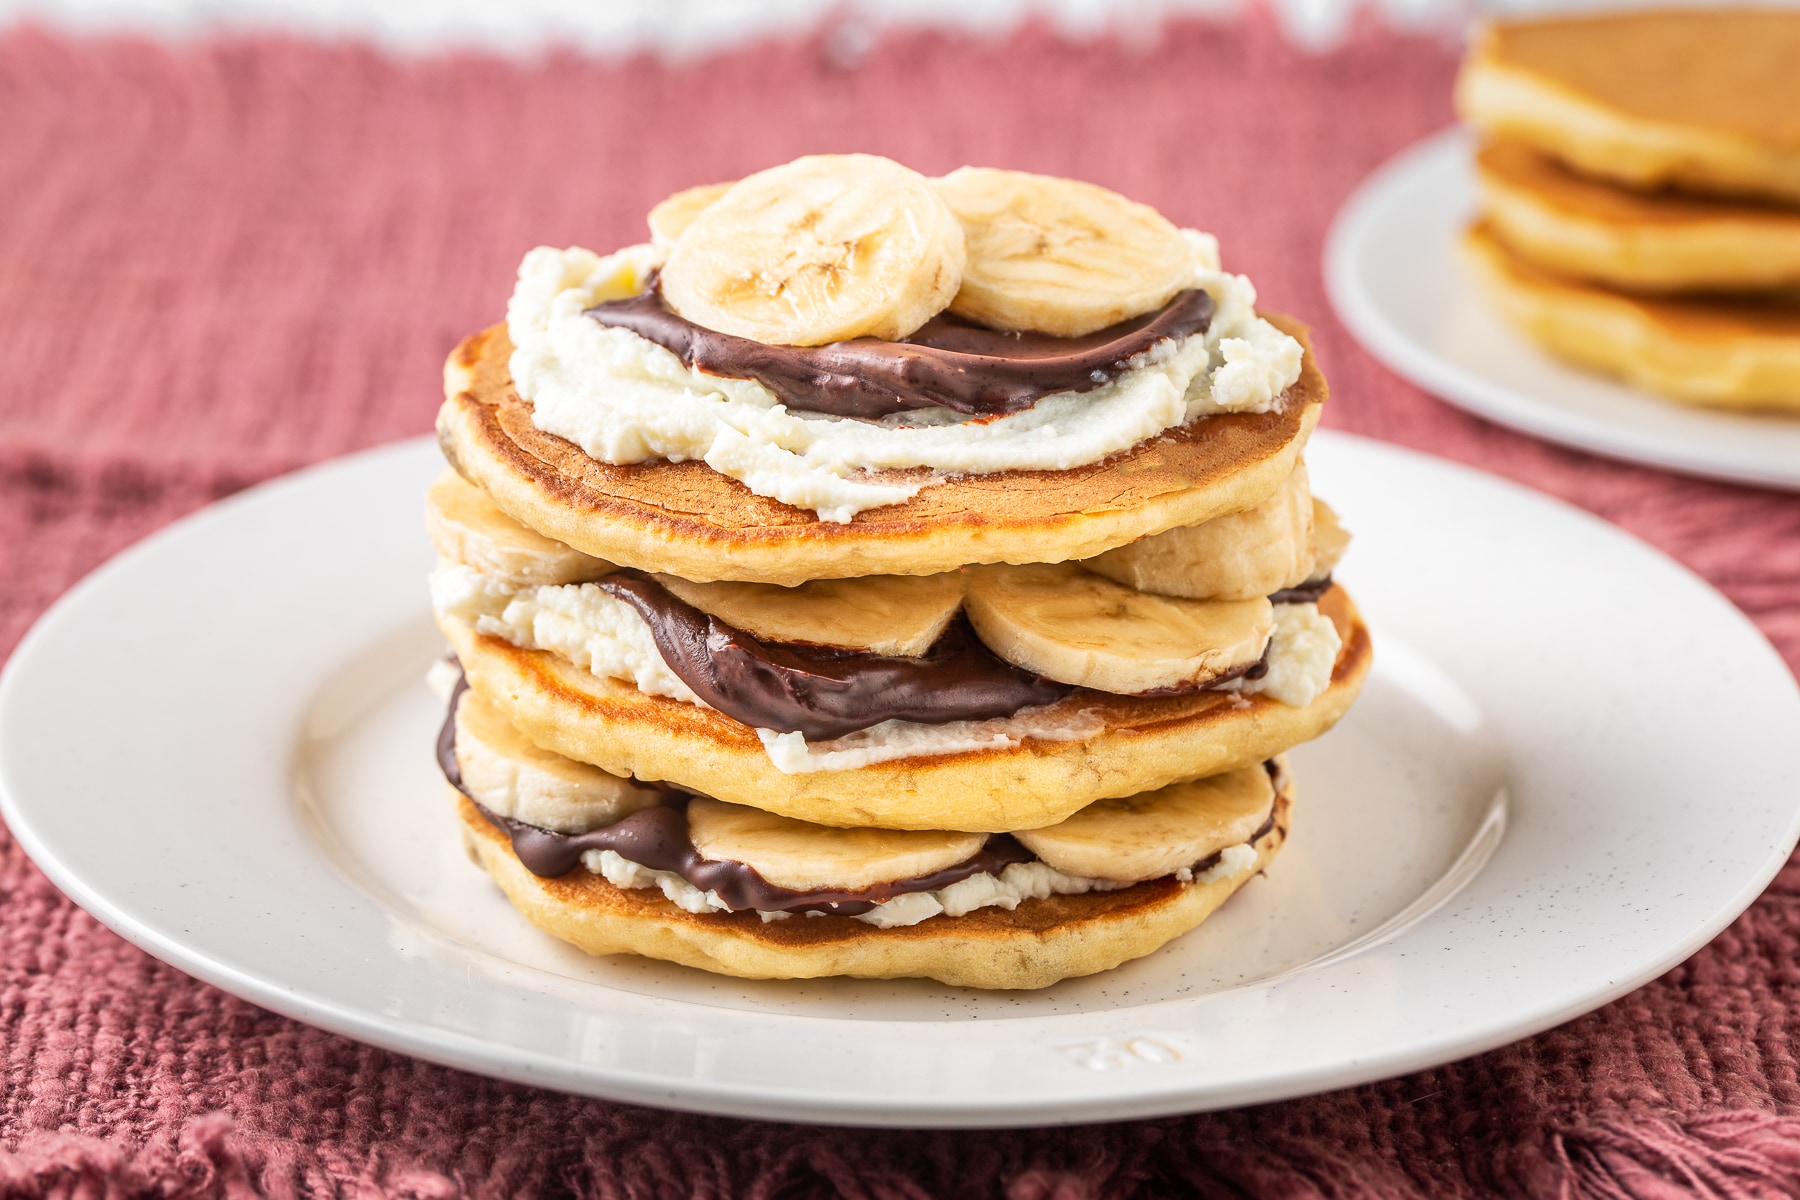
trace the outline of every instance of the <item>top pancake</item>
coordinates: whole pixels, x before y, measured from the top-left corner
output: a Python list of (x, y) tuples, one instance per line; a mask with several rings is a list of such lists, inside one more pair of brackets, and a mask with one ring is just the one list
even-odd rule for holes
[[(1301, 377), (1269, 413), (1213, 415), (1169, 431), (1100, 462), (1061, 471), (1016, 471), (951, 477), (925, 488), (906, 503), (865, 510), (845, 525), (758, 495), (699, 461), (612, 465), (595, 461), (573, 444), (533, 426), (531, 405), (514, 390), (507, 365), (512, 348), (503, 324), (465, 338), (446, 362), (446, 401), (438, 417), (439, 440), (450, 463), (514, 519), (558, 541), (612, 562), (701, 581), (736, 580), (792, 585), (819, 578), (932, 574), (975, 563), (1053, 562), (1090, 557), (1147, 535), (1251, 507), (1265, 499), (1291, 473), (1328, 392), (1308, 348)], [(1265, 313), (1274, 324), (1307, 344), (1303, 325)], [(890, 478), (930, 479), (932, 471), (882, 472)]]
[(1800, 14), (1763, 8), (1702, 11), (1642, 11), (1500, 23), (1483, 31), (1459, 80), (1458, 103), (1465, 117), (1489, 133), (1519, 139), (1560, 157), (1585, 172), (1643, 188), (1672, 184), (1710, 192), (1755, 194), (1800, 199)]

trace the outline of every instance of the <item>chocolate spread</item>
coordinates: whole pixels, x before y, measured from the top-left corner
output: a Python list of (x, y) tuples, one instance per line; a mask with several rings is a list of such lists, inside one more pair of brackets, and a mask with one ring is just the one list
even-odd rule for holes
[(1323, 578), (1304, 582), (1294, 587), (1279, 590), (1270, 594), (1268, 598), (1272, 604), (1299, 603), (1317, 603), (1332, 586), (1332, 578), (1328, 573)]
[(1160, 309), (1080, 337), (1060, 338), (1038, 333), (995, 331), (945, 312), (902, 341), (860, 338), (811, 347), (770, 345), (708, 329), (678, 315), (665, 304), (656, 281), (636, 297), (604, 302), (586, 310), (600, 324), (627, 329), (672, 351), (690, 368), (710, 375), (757, 380), (792, 408), (869, 420), (920, 407), (940, 407), (975, 416), (999, 416), (1028, 409), (1046, 394), (1089, 391), (1112, 381), (1129, 369), (1129, 361), (1159, 342), (1205, 332), (1213, 315), (1213, 299), (1204, 289), (1183, 290)]
[(1011, 716), (1023, 708), (1053, 703), (1075, 690), (1008, 665), (983, 646), (960, 614), (925, 657), (896, 657), (791, 643), (765, 643), (683, 602), (647, 575), (624, 569), (597, 581), (598, 586), (630, 605), (644, 619), (667, 666), (710, 706), (748, 726), (801, 733), (808, 741), (827, 740), (894, 718), (930, 724)]
[(675, 801), (639, 811), (610, 826), (576, 835), (554, 833), (481, 810), (490, 822), (509, 835), (513, 849), (527, 869), (542, 877), (557, 877), (573, 869), (587, 850), (613, 850), (629, 861), (648, 868), (673, 872), (700, 890), (713, 893), (727, 909), (773, 911), (819, 910), (842, 917), (869, 912), (876, 904), (903, 894), (937, 890), (982, 872), (996, 874), (1012, 863), (1029, 861), (1034, 857), (1009, 835), (993, 835), (973, 857), (937, 872), (857, 890), (822, 889), (796, 890), (771, 884), (745, 862), (702, 859), (688, 835), (685, 799)]

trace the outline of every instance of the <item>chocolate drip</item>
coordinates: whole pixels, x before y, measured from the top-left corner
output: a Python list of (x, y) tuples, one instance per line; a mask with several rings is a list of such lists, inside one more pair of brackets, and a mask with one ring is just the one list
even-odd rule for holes
[(809, 741), (832, 739), (893, 718), (932, 724), (1010, 716), (1023, 708), (1053, 703), (1075, 690), (1010, 666), (981, 644), (960, 614), (927, 655), (917, 658), (893, 657), (797, 644), (763, 642), (679, 600), (647, 575), (626, 569), (598, 580), (598, 586), (633, 607), (649, 626), (665, 664), (708, 705), (749, 726), (801, 733)]
[(627, 329), (670, 350), (693, 370), (717, 376), (754, 379), (792, 408), (871, 420), (911, 409), (938, 407), (976, 416), (999, 416), (1028, 409), (1045, 395), (1066, 391), (1087, 392), (1112, 381), (1129, 369), (1129, 361), (1162, 340), (1186, 337), (1207, 330), (1214, 308), (1210, 294), (1200, 289), (1183, 290), (1162, 308), (1081, 337), (1059, 338), (1037, 333), (992, 330), (943, 312), (902, 342), (860, 338), (812, 347), (769, 345), (704, 328), (676, 314), (665, 303), (654, 280), (644, 294), (605, 302), (586, 310), (600, 324)]
[(1272, 604), (1297, 603), (1316, 603), (1332, 586), (1332, 577), (1328, 574), (1320, 579), (1307, 581), (1297, 586), (1279, 590), (1270, 594), (1268, 598)]
[(455, 753), (456, 726), (455, 719), (460, 699), (463, 693), (468, 690), (466, 675), (462, 673), (460, 661), (453, 656), (449, 659), (457, 665), (459, 673), (448, 701), (448, 708), (445, 720), (439, 731), (436, 746), (436, 756), (438, 764), (447, 781), (465, 796), (469, 795), (464, 783), (459, 762)]

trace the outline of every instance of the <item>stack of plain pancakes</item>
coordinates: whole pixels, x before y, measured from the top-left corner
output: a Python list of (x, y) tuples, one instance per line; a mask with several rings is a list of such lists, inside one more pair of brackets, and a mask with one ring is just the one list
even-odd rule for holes
[(594, 954), (635, 953), (747, 978), (924, 977), (987, 989), (1039, 987), (1148, 954), (1199, 923), (1271, 861), (1287, 836), (1293, 779), (1282, 752), (1327, 730), (1353, 701), (1371, 661), (1368, 633), (1330, 572), (1348, 537), (1311, 493), (1301, 454), (1327, 392), (1297, 324), (1257, 313), (1249, 281), (1219, 270), (1216, 243), (1112, 192), (1072, 180), (972, 168), (930, 180), (885, 158), (820, 155), (671, 198), (650, 213), (651, 241), (610, 254), (540, 248), (525, 258), (505, 323), (468, 337), (450, 356), (438, 434), (451, 468), (428, 494), (437, 618), (459, 665), (438, 750), (471, 854), (532, 923)]
[(1693, 404), (1800, 411), (1800, 13), (1770, 9), (1636, 12), (1495, 24), (1479, 36), (1458, 82), (1458, 108), (1490, 140), (1477, 159), (1482, 216), (1464, 238), (1465, 255), (1493, 302), (1514, 325), (1559, 357)]

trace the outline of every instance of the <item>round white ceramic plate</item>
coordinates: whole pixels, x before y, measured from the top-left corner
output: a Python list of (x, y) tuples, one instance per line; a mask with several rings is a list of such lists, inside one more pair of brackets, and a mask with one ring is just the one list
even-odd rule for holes
[(1334, 733), (1294, 754), (1300, 792), (1289, 848), (1196, 933), (1115, 972), (1027, 994), (983, 994), (917, 982), (743, 982), (652, 962), (590, 959), (527, 926), (461, 854), (431, 748), (442, 708), (421, 680), (442, 648), (427, 612), (420, 494), (440, 463), (428, 441), (362, 454), (250, 491), (155, 536), (98, 571), (52, 608), (19, 648), (0, 680), (0, 808), (28, 853), (80, 905), (152, 954), (268, 1008), (380, 1045), (510, 1079), (622, 1099), (750, 1116), (903, 1125), (986, 1125), (1098, 1120), (1256, 1102), (1383, 1077), (1466, 1055), (1568, 1019), (1653, 977), (1702, 945), (1755, 897), (1794, 845), (1800, 801), (1800, 697), (1784, 664), (1738, 611), (1676, 564), (1608, 526), (1555, 502), (1465, 469), (1372, 443), (1320, 433), (1309, 453), (1316, 485), (1360, 536), (1342, 573), (1376, 633), (1376, 667), (1361, 702)]
[(1800, 490), (1800, 418), (1720, 412), (1685, 406), (1567, 366), (1549, 357), (1508, 326), (1485, 304), (1457, 260), (1456, 239), (1477, 208), (1470, 136), (1455, 128), (1427, 139), (1392, 159), (1361, 185), (1338, 213), (1327, 242), (1324, 271), (1331, 300), (1340, 319), (1375, 357), (1413, 383), (1481, 416), (1535, 435), (1598, 453), (1715, 478)]

